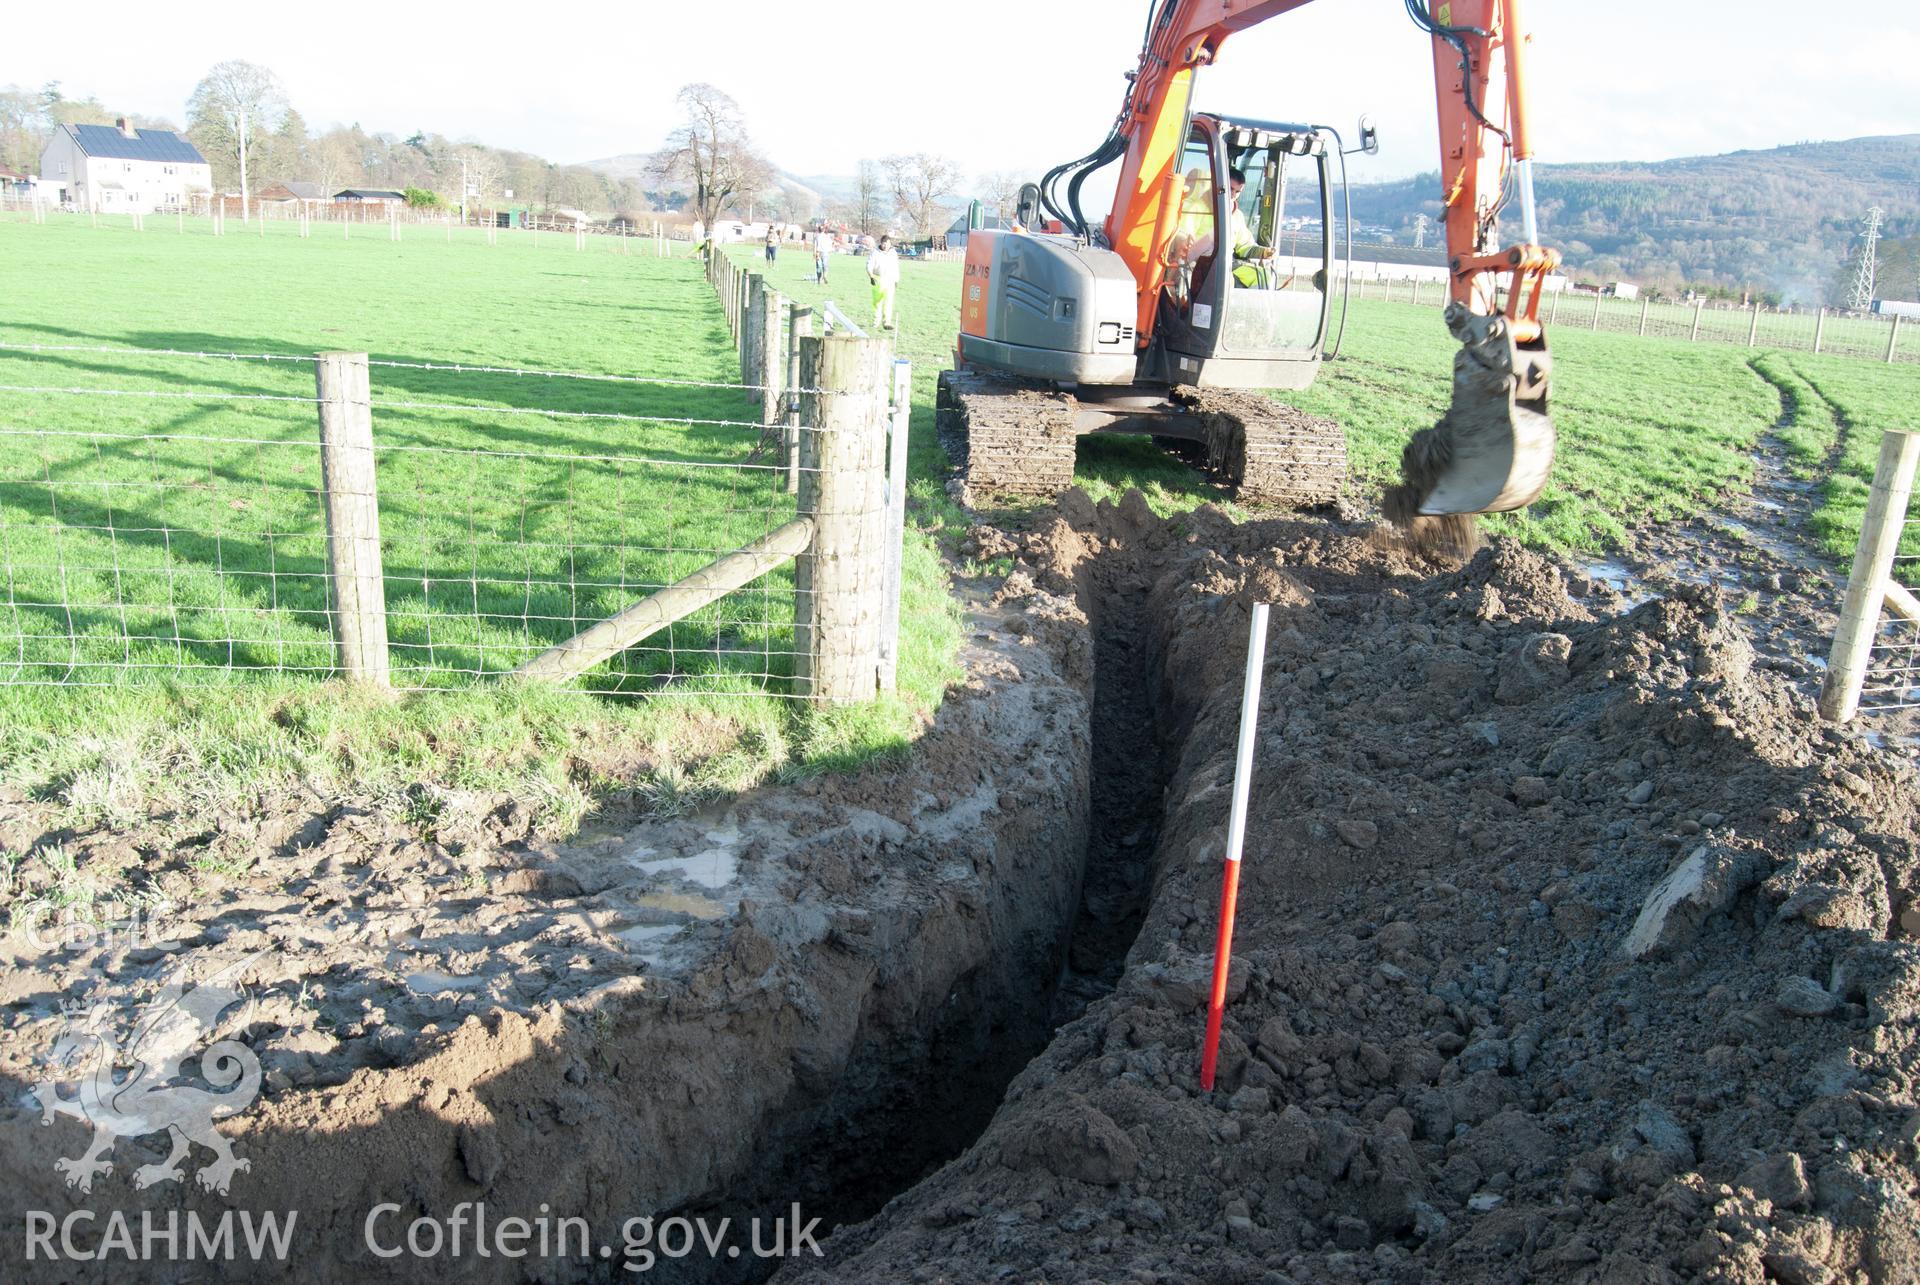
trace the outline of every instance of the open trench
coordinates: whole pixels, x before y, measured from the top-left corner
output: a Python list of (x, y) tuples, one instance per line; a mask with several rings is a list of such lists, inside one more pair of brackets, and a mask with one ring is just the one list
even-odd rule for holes
[[(819, 1234), (864, 1221), (966, 1150), (990, 1124), (1011, 1082), (1063, 1027), (1118, 986), (1128, 953), (1144, 922), (1158, 853), (1167, 772), (1157, 697), (1162, 685), (1147, 620), (1149, 583), (1120, 561), (1085, 566), (1074, 589), (1093, 648), (1085, 719), (1090, 733), (1084, 853), (1068, 865), (1078, 895), (1058, 903), (1051, 927), (1058, 950), (1024, 956), (1037, 966), (1015, 977), (986, 967), (970, 970), (922, 1037), (867, 1051), (853, 1071), (760, 1140), (747, 1178), (660, 1216), (773, 1220), (785, 1215), (793, 1202), (824, 1215)], [(711, 1285), (762, 1281), (772, 1276), (779, 1263), (695, 1257), (654, 1266), (655, 1279)]]

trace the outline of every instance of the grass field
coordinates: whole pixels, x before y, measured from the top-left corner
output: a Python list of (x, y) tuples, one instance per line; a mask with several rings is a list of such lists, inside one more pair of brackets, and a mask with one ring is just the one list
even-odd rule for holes
[[(146, 233), (70, 221), (0, 224), (1, 342), (281, 354), (287, 363), (0, 350), (0, 385), (194, 394), (132, 398), (0, 390), (0, 554), (10, 569), (0, 679), (60, 676), (69, 686), (0, 686), (0, 782), (46, 792), (93, 816), (129, 815), (174, 796), (215, 802), (289, 780), (511, 788), (540, 798), (562, 824), (635, 768), (666, 793), (734, 788), (772, 771), (827, 768), (903, 747), (951, 677), (958, 624), (935, 549), (952, 550), (969, 519), (947, 500), (933, 424), (933, 386), (952, 349), (962, 270), (954, 262), (905, 265), (898, 350), (914, 362), (913, 475), (900, 700), (874, 710), (815, 719), (756, 691), (790, 673), (789, 578), (732, 598), (593, 677), (599, 692), (676, 689), (687, 699), (632, 701), (504, 687), (488, 678), (791, 514), (770, 476), (696, 464), (753, 459), (754, 429), (689, 421), (748, 419), (740, 391), (377, 367), (373, 390), (395, 664), (406, 683), (451, 689), (388, 704), (345, 695), (315, 677), (329, 664), (313, 407), (312, 392), (310, 353), (342, 347), (405, 363), (491, 365), (726, 384), (739, 376), (717, 304), (692, 257), (621, 256), (610, 241), (509, 235), (490, 248), (479, 233), (299, 239), (289, 223), (260, 236), (155, 222)], [(1603, 551), (1637, 524), (1690, 514), (1750, 484), (1754, 445), (1773, 426), (1810, 475), (1834, 458), (1819, 531), (1838, 558), (1850, 549), (1879, 428), (1913, 421), (1920, 371), (1851, 360), (1559, 328), (1554, 333), (1560, 466), (1538, 505), (1490, 524), (1544, 549)], [(1345, 425), (1362, 496), (1392, 478), (1403, 440), (1443, 411), (1453, 348), (1434, 308), (1366, 300), (1353, 305), (1346, 355), (1294, 401)], [(1083, 440), (1079, 484), (1098, 500), (1138, 486), (1161, 512), (1228, 497), (1144, 439)], [(778, 288), (807, 303), (832, 298), (864, 320), (867, 288), (859, 259), (837, 255), (829, 284), (810, 283), (811, 255), (788, 249), (771, 271)]]
[[(1829, 395), (1858, 404), (1863, 425), (1896, 427), (1897, 404), (1920, 405), (1920, 368), (1567, 328), (1552, 331), (1555, 360), (1553, 415), (1559, 435), (1558, 464), (1544, 496), (1524, 514), (1489, 518), (1485, 525), (1537, 547), (1572, 553), (1602, 552), (1622, 541), (1631, 525), (1679, 518), (1751, 485), (1753, 452), (1764, 434), (1782, 423), (1784, 381), (1803, 369), (1839, 389)], [(1307, 391), (1278, 396), (1340, 422), (1347, 430), (1356, 493), (1370, 497), (1397, 473), (1399, 453), (1409, 433), (1434, 423), (1446, 406), (1454, 345), (1434, 308), (1369, 300), (1353, 303), (1344, 355)], [(934, 480), (945, 463), (933, 436), (933, 384), (951, 354), (961, 279), (959, 263), (908, 263), (903, 271), (899, 347), (915, 364), (916, 495), (929, 522), (946, 501)], [(1145, 440), (1101, 437), (1081, 441), (1078, 483), (1098, 500), (1138, 486), (1161, 511), (1228, 499), (1223, 491)], [(779, 289), (806, 303), (833, 297), (857, 320), (865, 320), (867, 289), (859, 258), (837, 255), (825, 290), (809, 282), (812, 255), (787, 249), (771, 271)], [(1853, 463), (1830, 485), (1821, 531), (1831, 548), (1850, 547), (1859, 522)], [(1823, 413), (1782, 431), (1792, 441), (1797, 433), (1810, 473), (1821, 466), (1835, 437), (1831, 418)], [(737, 246), (732, 252), (759, 269), (759, 251)], [(1869, 477), (1874, 444), (1865, 448)], [(1864, 427), (1851, 437), (1878, 437)]]
[[(672, 702), (613, 701), (502, 688), (489, 678), (793, 516), (770, 459), (754, 456), (759, 430), (711, 422), (750, 419), (746, 393), (733, 389), (556, 379), (376, 366), (373, 376), (382, 530), (396, 684), (465, 689), (387, 705), (348, 701), (315, 680), (331, 665), (311, 353), (339, 347), (402, 363), (483, 365), (720, 383), (739, 379), (722, 319), (696, 262), (615, 253), (613, 242), (513, 235), (490, 248), (476, 231), (449, 245), (435, 231), (395, 244), (381, 237), (299, 239), (294, 225), (271, 225), (265, 238), (155, 220), (146, 233), (67, 222), (0, 225), (7, 305), (0, 343), (288, 355), (293, 361), (219, 361), (67, 351), (0, 353), (0, 559), (9, 574), (0, 623), (0, 684), (60, 680), (68, 686), (0, 686), (0, 779), (43, 789), (134, 761), (173, 762), (204, 783), (344, 771), (401, 776), (435, 763), (464, 786), (539, 776), (568, 804), (567, 756), (580, 747), (639, 746), (674, 780), (708, 762), (732, 782), (763, 768), (829, 766), (902, 745), (948, 679), (956, 630), (935, 554), (921, 537), (910, 540), (901, 699), (871, 711), (804, 718), (778, 698), (792, 669), (790, 568), (661, 634), (590, 677), (591, 691), (687, 693)], [(128, 781), (115, 797), (149, 794)], [(99, 396), (107, 388), (159, 396)]]

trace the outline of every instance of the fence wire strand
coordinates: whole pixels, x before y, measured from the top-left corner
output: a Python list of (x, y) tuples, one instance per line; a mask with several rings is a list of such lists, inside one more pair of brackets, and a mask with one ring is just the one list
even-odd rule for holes
[[(0, 383), (0, 404), (13, 412), (0, 427), (0, 685), (212, 685), (230, 674), (322, 680), (338, 674), (323, 474), (312, 409), (323, 399), (284, 391)], [(791, 463), (759, 460), (765, 426), (727, 413), (755, 385), (447, 363), (371, 360), (372, 372), (403, 371), (662, 387), (704, 394), (711, 408), (688, 414), (457, 403), (374, 394), (371, 401), (392, 686), (405, 690), (450, 689), (485, 683), (793, 520), (798, 508), (785, 486)], [(624, 650), (575, 687), (607, 695), (789, 696), (796, 666), (795, 605), (805, 600), (788, 565)], [(311, 364), (312, 356), (7, 342), (0, 354), (85, 354), (120, 357), (131, 382), (151, 359)], [(493, 417), (563, 420), (600, 430), (502, 443)], [(207, 404), (208, 409), (157, 419), (133, 407)], [(93, 404), (78, 423), (61, 409)]]

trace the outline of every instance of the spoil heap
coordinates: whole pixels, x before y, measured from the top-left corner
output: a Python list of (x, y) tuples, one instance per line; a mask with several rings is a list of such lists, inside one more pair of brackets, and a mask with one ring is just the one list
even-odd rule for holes
[[(832, 1238), (824, 1264), (791, 1263), (783, 1280), (1570, 1281), (1920, 1279), (1915, 1167), (1920, 976), (1915, 783), (1911, 770), (1818, 721), (1779, 676), (1755, 668), (1736, 619), (1711, 591), (1683, 589), (1620, 614), (1620, 600), (1576, 600), (1562, 567), (1502, 540), (1452, 569), (1376, 532), (1292, 521), (1235, 525), (1214, 511), (1157, 519), (1135, 494), (1115, 508), (1074, 496), (1015, 545), (1020, 559), (1004, 598), (1077, 598), (1097, 629), (1138, 630), (1164, 784), (1142, 928), (1113, 990), (1094, 1000), (1015, 1081), (993, 1124), (970, 1149), (866, 1223)], [(1274, 603), (1221, 1088), (1203, 1095), (1195, 1084), (1249, 606)]]

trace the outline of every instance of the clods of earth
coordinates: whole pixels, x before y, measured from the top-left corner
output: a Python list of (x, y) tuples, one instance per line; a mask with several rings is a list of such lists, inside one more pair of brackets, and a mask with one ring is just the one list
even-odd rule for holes
[[(557, 846), (485, 817), (460, 852), (339, 812), (279, 836), (258, 876), (165, 925), (183, 950), (9, 948), (0, 1125), (11, 1183), (0, 1218), (76, 1202), (52, 1162), (85, 1150), (86, 1127), (63, 1115), (46, 1128), (31, 1092), (74, 1032), (63, 998), (106, 1014), (157, 994), (186, 953), (217, 963), (270, 952), (219, 1033), (258, 1050), (261, 1103), (222, 1126), (250, 1167), (221, 1198), (183, 1182), (136, 1189), (132, 1172), (165, 1155), (164, 1140), (124, 1141), (88, 1198), (95, 1207), (302, 1207), (302, 1279), (444, 1278), (446, 1265), (376, 1260), (360, 1249), (360, 1219), (377, 1196), (429, 1217), (482, 1198), (499, 1217), (547, 1204), (617, 1246), (621, 1218), (678, 1211), (761, 1212), (800, 1198), (837, 1230), (778, 1281), (1903, 1281), (1919, 1278), (1920, 819), (1911, 765), (1819, 720), (1789, 675), (1758, 665), (1733, 601), (1685, 584), (1636, 606), (1558, 563), (1498, 541), (1463, 564), (1436, 563), (1369, 523), (1155, 516), (1137, 495), (1099, 507), (1072, 493), (1016, 531), (977, 533), (1014, 571), (975, 615), (969, 675), (907, 765), (755, 793), (699, 814)], [(1196, 1084), (1250, 609), (1273, 603), (1220, 1085)], [(460, 1264), (472, 1279), (616, 1279), (612, 1260)], [(687, 1262), (677, 1279), (745, 1279), (773, 1266)]]

